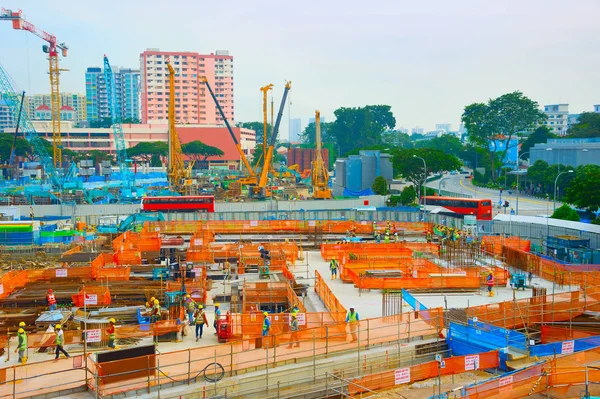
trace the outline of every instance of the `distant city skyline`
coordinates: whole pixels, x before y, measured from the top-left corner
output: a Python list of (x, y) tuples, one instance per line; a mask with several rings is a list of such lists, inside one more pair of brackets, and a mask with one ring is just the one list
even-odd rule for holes
[[(465, 105), (519, 90), (540, 105), (569, 103), (571, 112), (592, 111), (592, 106), (599, 103), (600, 76), (588, 66), (600, 64), (600, 53), (593, 51), (600, 28), (596, 21), (600, 8), (595, 0), (582, 0), (566, 4), (557, 0), (482, 2), (459, 0), (452, 2), (437, 0), (425, 3), (378, 0), (373, 12), (367, 12), (363, 1), (347, 0), (341, 8), (338, 2), (267, 3), (232, 0), (227, 8), (218, 3), (201, 3), (184, 0), (169, 8), (157, 0), (143, 2), (76, 2), (60, 0), (50, 3), (28, 0), (5, 0), (3, 8), (22, 9), (27, 19), (69, 46), (69, 56), (62, 59), (61, 92), (84, 93), (81, 76), (89, 65), (97, 65), (105, 52), (113, 65), (136, 66), (139, 62), (139, 54), (148, 47), (205, 53), (218, 49), (228, 49), (235, 57), (235, 121), (260, 121), (262, 114), (260, 87), (273, 82), (275, 103), (280, 100), (285, 80), (291, 80), (294, 103), (291, 117), (306, 117), (317, 109), (331, 122), (336, 108), (362, 106), (370, 104), (389, 104), (400, 126), (423, 126), (425, 131), (431, 131), (437, 123), (450, 123), (456, 128)], [(43, 41), (26, 32), (12, 30), (8, 22), (0, 25), (2, 65), (18, 86), (30, 93), (49, 93), (46, 56), (40, 49)], [(557, 50), (558, 42), (562, 57), (578, 62), (551, 62)], [(323, 37), (334, 38), (335, 46), (320, 46)], [(178, 29), (155, 29), (175, 20)], [(281, 132), (288, 131), (288, 118), (283, 118)], [(410, 62), (399, 56), (399, 49), (410, 55)], [(274, 38), (267, 47), (262, 45), (266, 38)], [(315, 7), (319, 8), (318, 16), (310, 13)], [(223, 20), (228, 20), (227, 29), (223, 29)], [(198, 15), (206, 16), (199, 25)], [(285, 18), (290, 15), (313, 17)]]

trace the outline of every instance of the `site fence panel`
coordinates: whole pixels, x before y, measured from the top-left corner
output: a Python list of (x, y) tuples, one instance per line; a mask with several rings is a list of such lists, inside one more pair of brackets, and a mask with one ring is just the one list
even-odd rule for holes
[(576, 339), (531, 346), (530, 349), (530, 356), (549, 356), (561, 354), (569, 354), (574, 352), (578, 352), (594, 348), (600, 346), (600, 335)]

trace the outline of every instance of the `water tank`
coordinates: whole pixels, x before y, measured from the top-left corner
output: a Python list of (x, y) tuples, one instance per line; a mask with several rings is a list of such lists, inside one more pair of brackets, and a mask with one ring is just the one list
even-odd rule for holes
[(361, 190), (367, 189), (372, 187), (374, 180), (377, 175), (377, 157), (373, 154), (362, 155), (362, 169)]
[(380, 161), (380, 175), (384, 177), (389, 182), (391, 182), (393, 178), (393, 167), (392, 156), (388, 154), (381, 154)]
[(362, 161), (360, 156), (356, 155), (350, 155), (346, 163), (346, 188), (352, 191), (362, 191)]
[(335, 174), (336, 178), (335, 185), (341, 186), (342, 187), (346, 187), (346, 176), (347, 170), (346, 159), (337, 159), (335, 165)]

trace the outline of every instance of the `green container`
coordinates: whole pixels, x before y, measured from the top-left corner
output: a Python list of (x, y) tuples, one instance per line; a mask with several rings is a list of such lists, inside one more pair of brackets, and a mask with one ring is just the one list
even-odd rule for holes
[(10, 225), (6, 224), (8, 225), (0, 225), (0, 233), (24, 232), (32, 232), (33, 228), (31, 224), (15, 225)]

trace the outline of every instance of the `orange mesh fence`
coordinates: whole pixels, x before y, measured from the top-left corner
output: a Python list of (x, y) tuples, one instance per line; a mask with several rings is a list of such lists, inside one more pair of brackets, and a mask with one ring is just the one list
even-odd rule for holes
[(335, 257), (338, 259), (345, 257), (359, 257), (363, 256), (386, 257), (390, 257), (401, 258), (406, 257), (406, 250), (408, 249), (414, 252), (426, 252), (435, 254), (439, 254), (439, 245), (428, 243), (416, 243), (400, 242), (396, 243), (348, 242), (330, 243), (321, 244), (321, 254), (324, 259), (328, 261)]
[(574, 329), (566, 327), (560, 327), (548, 325), (541, 325), (541, 341), (543, 344), (552, 342), (556, 342), (570, 340), (588, 337), (598, 335), (598, 331), (587, 331), (578, 329)]
[(449, 269), (444, 269), (435, 264), (427, 259), (421, 258), (414, 259), (410, 258), (398, 260), (394, 259), (377, 258), (373, 261), (370, 259), (366, 261), (344, 258), (340, 271), (340, 278), (345, 282), (353, 282), (347, 273), (351, 270), (358, 276), (368, 271), (377, 270), (383, 271), (386, 270), (396, 270), (401, 272), (404, 277), (428, 277), (430, 273), (440, 273)]
[(426, 362), (416, 365), (364, 376), (359, 378), (354, 379), (348, 388), (349, 394), (354, 395), (365, 392), (365, 388), (371, 390), (376, 390), (395, 387), (396, 385), (405, 384), (428, 379), (442, 375), (450, 375), (462, 373), (471, 370), (477, 364), (477, 370), (490, 369), (495, 368), (499, 366), (499, 360), (498, 351), (493, 351), (474, 355), (449, 357), (444, 359), (445, 367), (440, 369), (437, 361)]
[(488, 380), (482, 383), (464, 388), (458, 397), (467, 397), (471, 399), (480, 399), (487, 398), (498, 399), (526, 397), (538, 394), (546, 394), (550, 397), (580, 397), (585, 388), (586, 380), (597, 384), (590, 384), (588, 388), (591, 395), (600, 394), (600, 386), (595, 382), (600, 381), (600, 371), (596, 368), (586, 368), (586, 365), (592, 365), (600, 360), (600, 349), (596, 348), (589, 350), (561, 356), (541, 362), (521, 370)]
[(63, 259), (65, 257), (76, 253), (81, 252), (81, 246), (76, 246), (68, 250), (63, 253), (62, 254)]
[(137, 265), (141, 264), (141, 253), (138, 251), (125, 251), (121, 252), (115, 252), (115, 261), (117, 265)]
[(72, 301), (74, 305), (78, 307), (89, 306), (106, 306), (110, 305), (111, 301), (110, 291), (109, 291), (108, 287), (98, 286), (89, 286), (84, 289), (80, 290), (78, 294), (72, 296)]
[(243, 286), (243, 312), (258, 312), (262, 309), (262, 305), (275, 306), (282, 310), (292, 308), (295, 304), (299, 309), (303, 314), (306, 310), (303, 304), (294, 291), (288, 282), (245, 282)]
[(330, 311), (330, 312), (337, 321), (345, 320), (347, 310), (339, 301), (324, 281), (322, 277), (318, 271), (315, 271), (315, 285), (314, 290), (324, 304), (326, 309)]
[(3, 299), (9, 296), (14, 290), (25, 287), (28, 281), (28, 275), (27, 271), (10, 271), (2, 275), (0, 282), (0, 299)]
[(588, 297), (582, 292), (578, 291), (572, 292), (528, 298), (513, 301), (509, 301), (467, 308), (467, 315), (469, 318), (476, 317), (481, 321), (507, 328), (517, 328), (534, 324), (547, 323), (557, 321), (565, 321), (582, 314), (586, 309), (590, 310), (595, 308), (594, 305), (598, 306), (598, 301)]
[(360, 289), (453, 289), (479, 289), (480, 283), (480, 276), (478, 270), (467, 270), (447, 271), (440, 273), (425, 273), (417, 276), (393, 277), (370, 277), (366, 274), (357, 275), (354, 271), (348, 270), (347, 275), (354, 285)]
[(485, 251), (497, 255), (502, 255), (503, 249), (505, 247), (516, 249), (527, 252), (529, 253), (531, 244), (530, 240), (526, 240), (519, 237), (491, 236), (483, 236), (481, 239)]

